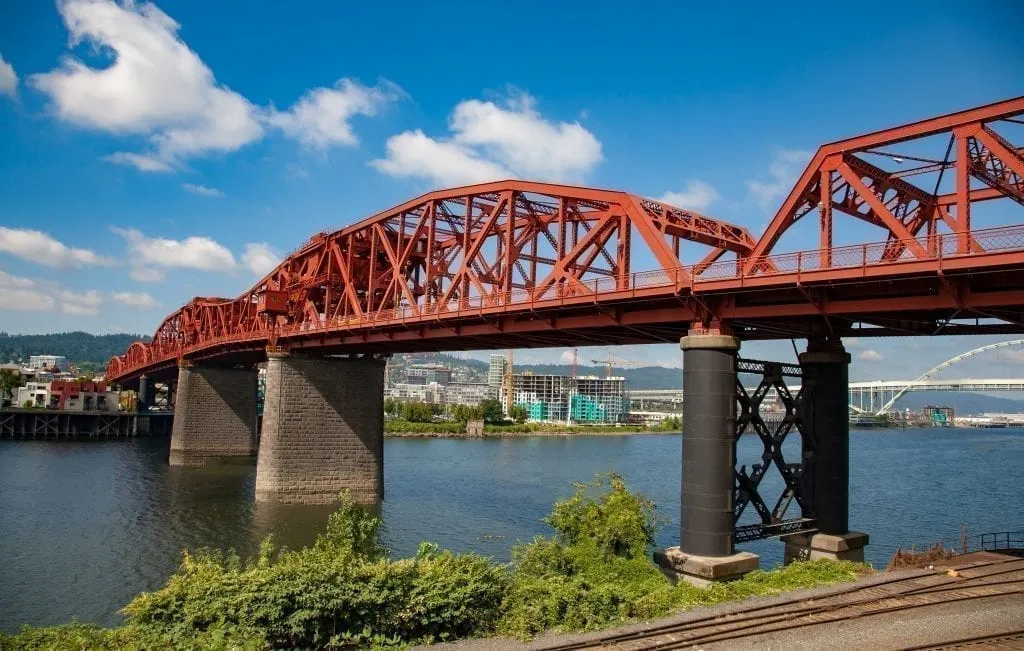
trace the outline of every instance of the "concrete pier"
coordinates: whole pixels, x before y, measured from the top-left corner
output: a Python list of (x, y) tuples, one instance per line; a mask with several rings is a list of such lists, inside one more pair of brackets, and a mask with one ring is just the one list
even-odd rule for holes
[(256, 451), (257, 386), (258, 378), (255, 368), (208, 367), (187, 364), (179, 367), (176, 400), (169, 461), (171, 465), (203, 465), (217, 458), (230, 457), (252, 457)]
[(849, 530), (849, 466), (848, 371), (851, 358), (839, 339), (809, 339), (807, 351), (800, 355), (803, 391), (800, 411), (805, 433), (803, 490), (809, 494), (818, 531), (814, 533), (795, 533), (781, 537), (785, 543), (785, 562), (822, 558), (863, 561), (868, 534)]
[(759, 567), (757, 555), (734, 551), (734, 488), (736, 405), (736, 357), (741, 343), (735, 337), (717, 334), (690, 334), (679, 341), (684, 354), (683, 371), (682, 470), (680, 546), (655, 552), (655, 561), (666, 575), (675, 580), (684, 580), (696, 585), (736, 578)]
[(330, 358), (271, 352), (268, 356), (263, 424), (257, 465), (256, 500), (307, 503), (327, 503), (336, 500), (340, 492), (347, 491), (356, 502), (372, 504), (383, 498), (383, 420), (384, 360), (372, 357)]

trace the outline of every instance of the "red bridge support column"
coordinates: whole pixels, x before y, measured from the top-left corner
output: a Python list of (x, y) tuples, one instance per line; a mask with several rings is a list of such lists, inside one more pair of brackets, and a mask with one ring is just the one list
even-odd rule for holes
[(213, 460), (226, 457), (252, 457), (256, 451), (257, 393), (258, 376), (255, 368), (206, 367), (197, 365), (186, 364), (179, 367), (169, 461), (171, 465), (204, 465)]
[(758, 556), (745, 552), (736, 552), (734, 546), (734, 493), (736, 406), (736, 357), (740, 344), (739, 339), (729, 335), (692, 333), (679, 341), (684, 355), (683, 374), (682, 470), (680, 546), (655, 552), (655, 560), (664, 573), (674, 580), (684, 580), (695, 585), (704, 586), (716, 581), (732, 579), (758, 568)]
[(799, 356), (802, 369), (802, 403), (800, 407), (805, 436), (810, 439), (810, 448), (805, 442), (803, 487), (809, 495), (817, 525), (817, 533), (798, 533), (782, 536), (785, 543), (785, 562), (823, 558), (863, 561), (868, 534), (849, 530), (849, 423), (848, 368), (851, 359), (839, 338), (809, 340), (807, 351)]
[(372, 357), (325, 358), (269, 351), (262, 431), (257, 465), (256, 500), (304, 503), (327, 503), (335, 501), (341, 491), (347, 491), (354, 500), (363, 504), (376, 504), (383, 496), (383, 418), (384, 360)]

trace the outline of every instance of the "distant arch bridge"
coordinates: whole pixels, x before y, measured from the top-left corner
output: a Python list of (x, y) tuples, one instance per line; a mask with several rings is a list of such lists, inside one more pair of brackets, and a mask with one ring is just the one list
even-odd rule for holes
[[(1024, 347), (1024, 339), (1015, 339), (978, 347), (955, 356), (939, 364), (912, 380), (878, 380), (849, 382), (850, 410), (856, 413), (880, 415), (891, 412), (896, 402), (908, 392), (927, 391), (992, 392), (1024, 391), (1024, 378), (986, 378), (934, 379), (935, 375), (945, 369), (971, 357), (1001, 348)], [(681, 404), (683, 393), (681, 389), (629, 390), (630, 401), (642, 404), (648, 402)], [(791, 393), (799, 391), (800, 385), (789, 386)]]

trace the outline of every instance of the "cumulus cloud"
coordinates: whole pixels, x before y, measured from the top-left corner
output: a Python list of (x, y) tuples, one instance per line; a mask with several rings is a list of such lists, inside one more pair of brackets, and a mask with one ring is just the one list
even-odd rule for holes
[(245, 245), (245, 250), (241, 257), (242, 264), (257, 275), (262, 276), (272, 270), (281, 261), (281, 256), (270, 247), (269, 243), (264, 242), (262, 243), (249, 243)]
[(347, 120), (355, 114), (373, 115), (380, 105), (397, 97), (396, 87), (386, 83), (370, 89), (343, 78), (334, 87), (309, 90), (293, 107), (283, 112), (261, 107), (219, 82), (210, 68), (179, 36), (179, 24), (152, 3), (127, 1), (119, 4), (109, 0), (62, 0), (57, 8), (70, 34), (70, 48), (84, 43), (110, 56), (110, 65), (94, 68), (68, 53), (56, 69), (29, 77), (29, 83), (49, 97), (52, 110), (60, 119), (79, 126), (117, 134), (146, 136), (150, 145), (148, 152), (119, 152), (105, 158), (110, 162), (133, 166), (145, 172), (165, 172), (185, 166), (183, 161), (191, 157), (235, 151), (264, 137), (267, 127), (277, 128), (306, 144), (319, 147), (356, 142)]
[(753, 200), (761, 208), (765, 210), (773, 210), (778, 207), (779, 202), (794, 185), (797, 178), (812, 156), (811, 152), (781, 148), (774, 152), (772, 160), (769, 164), (767, 178), (751, 180), (747, 183), (748, 189)]
[(13, 98), (17, 96), (18, 78), (12, 65), (5, 60), (0, 53), (0, 95), (7, 95)]
[(372, 161), (371, 166), (388, 175), (424, 178), (443, 185), (474, 183), (511, 177), (523, 177), (551, 181), (579, 180), (603, 158), (601, 142), (578, 122), (551, 122), (536, 110), (534, 98), (525, 93), (514, 92), (501, 104), (473, 99), (461, 102), (454, 109), (449, 119), (450, 137), (437, 139), (429, 137), (419, 130), (405, 132), (388, 138), (385, 158)]
[(719, 198), (719, 194), (713, 186), (703, 181), (696, 180), (688, 182), (681, 192), (666, 192), (657, 200), (675, 207), (697, 211), (703, 211)]
[(116, 164), (134, 167), (141, 171), (148, 172), (171, 172), (175, 169), (170, 163), (155, 156), (131, 153), (129, 152), (118, 152), (104, 157), (102, 160)]
[(60, 302), (60, 309), (63, 313), (86, 316), (90, 316), (98, 314), (103, 301), (102, 297), (98, 291), (90, 290), (78, 293), (67, 290), (57, 290), (54, 295)]
[(151, 270), (155, 268), (188, 268), (209, 271), (230, 271), (236, 267), (235, 258), (227, 248), (208, 237), (193, 236), (180, 240), (158, 237), (148, 237), (136, 229), (126, 229), (114, 227), (113, 231), (124, 238), (129, 248), (129, 254), (133, 267), (142, 270), (137, 274), (133, 272), (132, 277), (138, 280), (142, 278), (156, 278), (158, 273)]
[(34, 281), (29, 279), (12, 275), (0, 270), (0, 310), (36, 311), (53, 309), (56, 301), (49, 295), (36, 289)]
[(350, 79), (339, 79), (332, 88), (321, 87), (309, 90), (287, 111), (281, 112), (271, 109), (267, 115), (267, 122), (309, 148), (323, 149), (333, 145), (351, 146), (357, 144), (358, 140), (349, 121), (355, 115), (374, 116), (385, 105), (405, 95), (398, 87), (390, 82), (383, 81), (374, 87), (366, 87)]
[(872, 362), (879, 361), (883, 360), (883, 355), (873, 349), (868, 349), (861, 351), (857, 356), (859, 360)]
[(37, 230), (0, 227), (0, 252), (5, 252), (35, 263), (53, 267), (109, 266), (115, 264), (114, 260), (97, 254), (91, 250), (67, 246), (46, 233)]
[(131, 293), (133, 292), (117, 292), (110, 295), (115, 300), (126, 305), (142, 309), (155, 307), (158, 303), (152, 296), (145, 292)]
[(223, 197), (224, 193), (217, 189), (205, 186), (188, 183), (182, 184), (182, 188), (191, 193), (208, 197)]

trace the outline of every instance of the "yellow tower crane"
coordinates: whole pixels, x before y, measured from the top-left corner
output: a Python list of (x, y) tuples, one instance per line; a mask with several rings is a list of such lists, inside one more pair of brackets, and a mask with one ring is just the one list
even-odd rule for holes
[(592, 359), (591, 362), (597, 364), (604, 364), (606, 369), (606, 377), (611, 377), (613, 365), (621, 367), (640, 367), (645, 365), (645, 364), (613, 356), (611, 353), (608, 352), (605, 359)]

